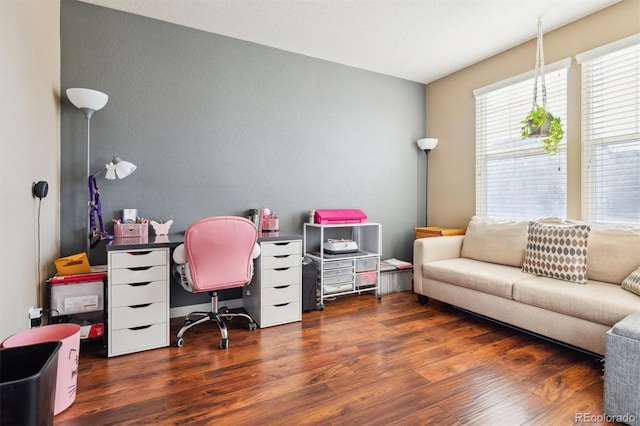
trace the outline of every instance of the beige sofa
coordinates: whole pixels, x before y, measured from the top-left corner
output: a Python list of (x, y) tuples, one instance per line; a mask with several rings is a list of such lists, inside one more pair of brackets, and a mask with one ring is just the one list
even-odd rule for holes
[[(613, 227), (608, 228), (591, 226), (586, 237), (586, 276), (583, 284), (521, 271), (525, 260), (529, 270), (535, 262), (535, 252), (542, 248), (532, 239), (528, 221), (502, 222), (473, 217), (464, 236), (439, 237), (418, 239), (414, 244), (414, 289), (421, 303), (426, 304), (432, 298), (472, 312), (604, 356), (605, 332), (630, 313), (640, 312), (640, 296), (623, 288), (621, 282), (628, 288), (628, 276), (640, 267), (640, 229)], [(546, 227), (568, 225), (564, 223), (545, 223)]]

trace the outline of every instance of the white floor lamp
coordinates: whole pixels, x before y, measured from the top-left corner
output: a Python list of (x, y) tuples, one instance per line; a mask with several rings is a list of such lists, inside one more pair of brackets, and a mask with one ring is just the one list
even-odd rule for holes
[(101, 205), (99, 193), (96, 181), (96, 177), (101, 173), (106, 171), (105, 178), (111, 180), (124, 178), (136, 170), (136, 166), (128, 161), (124, 161), (117, 157), (113, 157), (113, 160), (108, 164), (104, 170), (92, 175), (90, 169), (90, 151), (91, 143), (90, 138), (91, 134), (90, 129), (91, 118), (95, 112), (103, 108), (106, 104), (108, 100), (108, 95), (95, 90), (83, 88), (71, 88), (66, 90), (67, 95), (72, 104), (81, 110), (84, 114), (87, 120), (87, 160), (86, 164), (87, 168), (86, 172), (89, 194), (87, 221), (86, 250), (87, 256), (89, 256), (93, 239), (95, 244), (102, 239), (112, 239), (113, 237), (105, 231), (104, 224), (102, 218)]
[(438, 143), (438, 139), (434, 138), (423, 138), (416, 141), (420, 149), (424, 151), (426, 155), (426, 164), (425, 197), (425, 226), (428, 226), (428, 164), (428, 158), (430, 151), (436, 147)]

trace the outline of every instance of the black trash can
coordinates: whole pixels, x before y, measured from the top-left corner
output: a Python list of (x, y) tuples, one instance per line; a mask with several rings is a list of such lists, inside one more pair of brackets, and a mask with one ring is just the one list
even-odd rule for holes
[(44, 342), (31, 345), (6, 348), (0, 348), (0, 425), (52, 425), (53, 422), (58, 361), (58, 352), (63, 343), (60, 342)]

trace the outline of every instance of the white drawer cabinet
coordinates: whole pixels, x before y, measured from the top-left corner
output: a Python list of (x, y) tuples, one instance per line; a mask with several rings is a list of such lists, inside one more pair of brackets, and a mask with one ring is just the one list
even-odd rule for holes
[(260, 241), (261, 255), (256, 262), (253, 279), (251, 283), (243, 289), (243, 307), (261, 328), (302, 320), (302, 241), (297, 239), (278, 241)]
[(155, 249), (123, 250), (113, 250), (108, 252), (107, 320), (107, 356), (114, 356), (167, 346), (169, 345), (169, 274), (170, 264), (168, 248), (153, 248)]

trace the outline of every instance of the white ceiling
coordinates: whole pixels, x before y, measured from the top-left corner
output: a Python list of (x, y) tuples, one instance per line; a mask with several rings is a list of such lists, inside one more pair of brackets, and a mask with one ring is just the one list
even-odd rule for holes
[(313, 57), (422, 83), (427, 83), (537, 37), (537, 19), (542, 18), (544, 32), (548, 32), (616, 3), (621, 0), (81, 0), (89, 3), (149, 17)]

